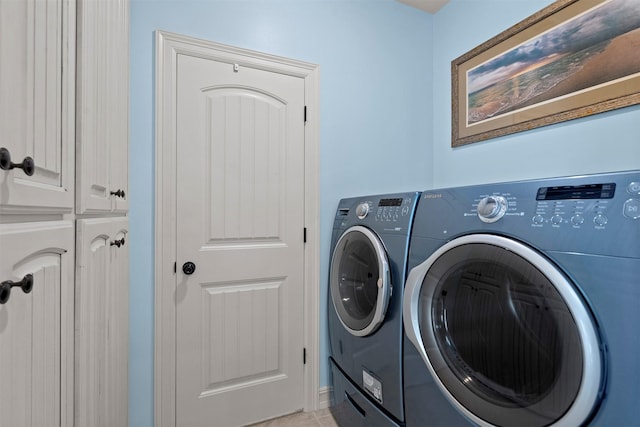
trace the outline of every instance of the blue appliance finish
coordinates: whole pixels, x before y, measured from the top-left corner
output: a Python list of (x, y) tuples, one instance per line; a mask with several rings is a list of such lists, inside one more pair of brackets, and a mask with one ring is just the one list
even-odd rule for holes
[(332, 386), (332, 391), (334, 398), (332, 402), (331, 411), (335, 421), (339, 426), (350, 427), (382, 427), (395, 426), (399, 425), (396, 421), (391, 418), (364, 394), (357, 385), (353, 384), (336, 365), (332, 358), (330, 360), (330, 370)]
[(407, 427), (478, 425), (562, 425), (616, 426), (637, 424), (640, 363), (640, 171), (624, 172), (442, 189), (423, 192), (417, 209), (411, 239), (403, 308), (405, 331), (405, 411)]
[[(332, 257), (329, 278), (328, 315), (333, 388), (332, 407), (338, 420), (352, 419), (345, 425), (404, 425), (402, 350), (403, 343), (402, 298), (406, 272), (409, 236), (419, 192), (367, 196), (344, 199), (339, 202), (334, 223), (332, 241)], [(362, 406), (364, 401), (377, 411), (371, 411)], [(384, 417), (374, 415), (378, 410)], [(350, 408), (352, 416), (346, 416)], [(345, 388), (342, 383), (351, 385)]]

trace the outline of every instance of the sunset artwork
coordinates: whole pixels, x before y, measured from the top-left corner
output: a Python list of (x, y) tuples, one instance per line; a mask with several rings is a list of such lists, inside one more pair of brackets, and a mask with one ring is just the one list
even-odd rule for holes
[(599, 5), (467, 71), (467, 125), (471, 126), (516, 111), (522, 110), (599, 86), (640, 74), (640, 0), (610, 0)]

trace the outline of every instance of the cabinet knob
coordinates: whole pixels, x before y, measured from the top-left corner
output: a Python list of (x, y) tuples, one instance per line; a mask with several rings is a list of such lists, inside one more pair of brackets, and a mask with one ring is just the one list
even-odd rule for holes
[(110, 242), (110, 246), (115, 246), (119, 248), (125, 244), (125, 238), (123, 237), (124, 238), (113, 240), (115, 241)]
[(9, 299), (12, 286), (13, 287), (18, 286), (22, 288), (23, 292), (27, 294), (30, 293), (33, 287), (33, 274), (28, 274), (23, 277), (22, 281), (17, 282), (9, 281), (3, 281), (0, 285), (0, 304), (5, 304)]
[(116, 190), (118, 191), (112, 191), (111, 190), (110, 195), (114, 195), (117, 197), (125, 198), (125, 191), (121, 189)]
[(29, 156), (25, 157), (22, 163), (16, 164), (11, 161), (11, 155), (8, 149), (3, 146), (0, 150), (0, 169), (5, 170), (11, 170), (15, 168), (22, 169), (27, 176), (32, 176), (35, 171), (35, 163), (33, 159)]

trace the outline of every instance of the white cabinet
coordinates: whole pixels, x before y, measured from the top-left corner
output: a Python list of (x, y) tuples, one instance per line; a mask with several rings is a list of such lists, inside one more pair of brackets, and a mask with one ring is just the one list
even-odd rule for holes
[(0, 214), (11, 213), (58, 214), (72, 212), (74, 204), (74, 110), (75, 6), (71, 0), (23, 0), (19, 1), (0, 1), (0, 132), (0, 163), (3, 168), (11, 167), (11, 163), (21, 165), (26, 157), (33, 160), (33, 174), (29, 175), (18, 168), (11, 170), (0, 170)]
[(104, 427), (128, 425), (128, 297), (129, 292), (128, 267), (127, 216), (129, 191), (128, 185), (129, 25), (129, 0), (77, 0), (76, 134), (76, 210), (77, 220), (75, 306), (75, 387), (74, 422), (76, 426)]
[(127, 238), (128, 222), (127, 217), (86, 219), (77, 220), (76, 291), (75, 295), (76, 313), (75, 330), (76, 369), (75, 380), (76, 387), (75, 426), (126, 426), (128, 422), (128, 246)]
[[(3, 302), (0, 307), (0, 426), (72, 426), (73, 382), (73, 365), (74, 229), (73, 221), (48, 221), (30, 223), (0, 224), (0, 296)], [(25, 293), (20, 285), (30, 274), (32, 278), (32, 287), (30, 293)]]
[[(0, 358), (0, 426), (126, 426), (128, 422), (128, 244), (127, 240), (128, 180), (128, 133), (129, 1), (121, 0), (0, 0), (0, 303)], [(26, 294), (27, 286), (33, 278), (33, 289)]]
[(129, 39), (129, 0), (98, 1), (94, 0), (79, 0), (77, 4), (77, 77), (78, 81), (77, 90), (77, 204), (76, 209), (78, 214), (113, 212), (125, 212), (128, 208), (128, 171)]

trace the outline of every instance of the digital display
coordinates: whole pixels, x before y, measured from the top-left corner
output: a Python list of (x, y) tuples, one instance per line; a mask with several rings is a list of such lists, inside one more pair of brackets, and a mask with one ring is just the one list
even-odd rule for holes
[(403, 199), (401, 198), (391, 198), (387, 199), (381, 199), (378, 205), (380, 207), (392, 206), (391, 207), (397, 206), (401, 206), (402, 204)]
[(614, 197), (616, 183), (607, 183), (605, 184), (596, 184), (572, 186), (540, 187), (537, 193), (536, 200), (555, 200), (578, 199), (610, 199)]

